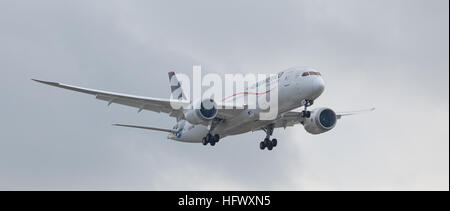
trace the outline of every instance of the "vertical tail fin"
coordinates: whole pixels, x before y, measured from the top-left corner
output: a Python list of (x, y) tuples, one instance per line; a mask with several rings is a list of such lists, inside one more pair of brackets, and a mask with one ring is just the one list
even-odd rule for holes
[(169, 75), (169, 79), (171, 91), (172, 98), (174, 99), (183, 100), (187, 100), (187, 99), (182, 89), (181, 85), (176, 76), (174, 72), (169, 72), (168, 75)]

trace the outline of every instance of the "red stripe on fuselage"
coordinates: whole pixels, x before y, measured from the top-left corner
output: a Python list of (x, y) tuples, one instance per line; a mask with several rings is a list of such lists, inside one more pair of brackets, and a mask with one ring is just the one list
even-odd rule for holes
[(235, 97), (239, 95), (262, 95), (270, 93), (273, 90), (268, 90), (268, 91), (260, 93), (248, 92), (241, 92), (225, 98), (221, 101), (229, 100), (227, 99), (234, 97)]

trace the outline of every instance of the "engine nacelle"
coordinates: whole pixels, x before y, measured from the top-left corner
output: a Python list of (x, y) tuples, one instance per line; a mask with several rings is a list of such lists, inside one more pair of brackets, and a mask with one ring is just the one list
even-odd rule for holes
[(311, 110), (311, 114), (310, 118), (305, 118), (303, 122), (302, 123), (304, 126), (305, 130), (311, 134), (319, 134), (324, 133), (334, 128), (337, 122), (337, 118), (336, 113), (332, 110), (328, 108), (319, 108), (312, 111)]
[(218, 113), (217, 104), (211, 99), (204, 99), (206, 100), (199, 101), (193, 104), (192, 108), (184, 113), (185, 117), (185, 118), (189, 123), (194, 124), (199, 124), (208, 125), (210, 121), (214, 119), (217, 115)]

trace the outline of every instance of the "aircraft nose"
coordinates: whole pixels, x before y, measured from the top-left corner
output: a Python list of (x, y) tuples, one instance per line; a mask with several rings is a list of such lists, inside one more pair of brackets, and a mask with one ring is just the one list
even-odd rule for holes
[(322, 94), (325, 89), (325, 85), (324, 81), (322, 77), (317, 77), (315, 85), (315, 92)]
[(313, 82), (311, 88), (311, 93), (310, 97), (313, 99), (314, 99), (318, 98), (324, 91), (325, 89), (325, 84), (323, 79), (321, 78), (323, 77), (315, 77), (313, 80)]

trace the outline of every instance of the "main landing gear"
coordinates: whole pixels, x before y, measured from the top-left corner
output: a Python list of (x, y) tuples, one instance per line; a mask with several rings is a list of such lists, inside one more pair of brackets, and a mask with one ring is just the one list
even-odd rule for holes
[(215, 145), (218, 141), (219, 143), (220, 137), (218, 134), (212, 135), (209, 133), (208, 132), (207, 136), (202, 139), (202, 144), (206, 146), (208, 143), (212, 146), (216, 146)]
[(263, 150), (266, 148), (270, 151), (275, 147), (277, 146), (277, 139), (274, 139), (270, 140), (270, 137), (273, 133), (274, 127), (275, 126), (271, 125), (264, 129), (264, 130), (266, 133), (266, 139), (265, 137), (264, 141), (260, 142), (260, 149)]
[(304, 105), (304, 109), (301, 113), (301, 116), (304, 118), (310, 118), (311, 116), (311, 112), (306, 109), (314, 104), (314, 101), (312, 100), (304, 100), (303, 102), (302, 100), (303, 107)]
[(220, 139), (220, 135), (217, 134), (213, 135), (211, 134), (214, 130), (216, 126), (220, 123), (220, 120), (215, 120), (217, 119), (213, 120), (209, 127), (209, 131), (207, 135), (202, 139), (202, 144), (206, 146), (209, 143), (211, 146), (215, 146), (216, 143), (218, 143)]

